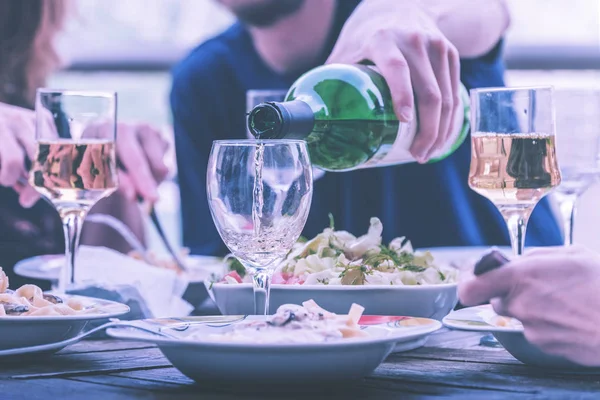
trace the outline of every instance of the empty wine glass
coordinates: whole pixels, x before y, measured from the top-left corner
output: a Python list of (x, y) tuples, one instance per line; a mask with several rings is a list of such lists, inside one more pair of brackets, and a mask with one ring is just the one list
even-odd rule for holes
[(58, 283), (58, 291), (65, 293), (67, 286), (75, 282), (75, 260), (82, 226), (89, 209), (98, 201), (114, 192), (118, 186), (115, 143), (116, 135), (116, 92), (61, 91), (38, 89), (36, 99), (36, 142), (37, 150), (30, 173), (30, 184), (55, 206), (62, 220), (65, 236), (66, 265), (62, 268)]
[(588, 188), (596, 182), (600, 174), (600, 90), (590, 90), (561, 89), (555, 91), (556, 116), (557, 132), (557, 154), (562, 176), (562, 183), (557, 187), (554, 195), (559, 204), (563, 220), (564, 245), (573, 245), (573, 232), (577, 200)]
[(561, 176), (555, 152), (555, 124), (553, 98), (553, 89), (549, 87), (543, 88), (499, 89), (479, 89), (471, 91), (472, 111), (472, 148), (469, 184), (472, 189), (490, 200), (497, 207), (507, 223), (514, 255), (523, 254), (527, 222), (536, 204), (555, 187), (561, 183)]
[(273, 271), (284, 259), (298, 239), (306, 223), (312, 198), (312, 171), (305, 142), (294, 140), (238, 140), (234, 141), (215, 141), (212, 146), (207, 173), (207, 194), (212, 216), (221, 238), (232, 253), (244, 266), (253, 277), (255, 314), (269, 314), (270, 281)]

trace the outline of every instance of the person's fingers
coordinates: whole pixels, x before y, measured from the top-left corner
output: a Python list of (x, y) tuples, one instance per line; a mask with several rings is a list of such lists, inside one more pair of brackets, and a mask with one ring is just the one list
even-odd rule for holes
[(91, 149), (91, 156), (94, 170), (95, 174), (94, 179), (93, 188), (98, 189), (102, 189), (106, 188), (106, 169), (104, 163), (101, 145), (93, 145)]
[[(452, 117), (449, 129), (449, 134), (452, 135), (454, 127), (464, 119), (463, 100), (461, 92), (460, 64), (460, 56), (458, 51), (451, 42), (449, 43), (448, 56), (452, 89), (453, 102), (454, 108), (452, 111)], [(461, 121), (455, 121), (458, 117)]]
[(490, 303), (496, 314), (503, 316), (509, 316), (508, 311), (506, 307), (505, 302), (503, 298), (494, 298), (490, 300)]
[(23, 208), (30, 208), (37, 203), (40, 198), (40, 194), (32, 187), (29, 185), (16, 184), (15, 189), (19, 195), (19, 202)]
[(12, 126), (15, 137), (20, 146), (25, 150), (25, 152), (30, 160), (34, 160), (36, 148), (35, 137), (35, 121), (31, 114), (20, 114), (17, 118), (17, 120), (13, 122)]
[(5, 123), (0, 126), (0, 185), (8, 187), (14, 186), (25, 171), (25, 155), (24, 151), (19, 144), (10, 128)]
[(442, 101), (440, 123), (438, 133), (438, 137), (432, 149), (426, 157), (431, 158), (438, 152), (445, 147), (452, 134), (454, 126), (454, 120), (460, 104), (458, 86), (459, 73), (457, 61), (458, 57), (456, 50), (446, 39), (441, 37), (430, 42), (429, 51), (433, 69), (440, 89)]
[(77, 147), (70, 146), (66, 145), (61, 145), (57, 146), (51, 146), (49, 149), (48, 159), (55, 160), (60, 160), (65, 157), (73, 159), (77, 156)]
[(396, 114), (399, 120), (403, 122), (409, 122), (413, 120), (415, 112), (414, 109), (414, 102), (410, 71), (408, 62), (391, 38), (383, 37), (370, 47), (370, 56), (371, 60), (377, 67), (389, 86)]
[(45, 182), (45, 186), (48, 190), (52, 190), (54, 188), (67, 188), (72, 186), (72, 184), (68, 179), (59, 177), (58, 176), (46, 175), (48, 176), (44, 177)]
[(155, 202), (158, 199), (157, 186), (146, 158), (132, 128), (128, 126), (120, 126), (117, 138), (117, 148), (118, 158), (125, 168), (129, 179), (121, 182), (121, 185), (132, 184), (136, 193), (138, 193), (145, 199), (151, 202)]
[(146, 124), (137, 127), (137, 136), (148, 161), (151, 171), (157, 182), (163, 181), (169, 172), (164, 160), (165, 153), (168, 148), (168, 144), (159, 131)]
[(125, 171), (120, 170), (118, 173), (119, 185), (119, 189), (123, 194), (126, 200), (133, 202), (136, 198), (137, 193), (133, 183)]
[[(540, 254), (533, 256), (524, 256), (516, 258), (503, 266), (499, 268), (485, 273), (474, 279), (464, 282), (459, 285), (459, 297), (462, 303), (466, 305), (474, 305), (486, 303), (492, 299), (498, 297), (505, 297), (511, 293), (513, 289), (524, 282), (539, 279), (540, 276), (546, 276), (551, 273), (556, 276), (556, 271), (564, 273), (566, 267), (565, 264), (570, 259), (587, 256), (579, 253), (569, 253), (570, 250), (564, 249)], [(512, 299), (505, 299), (505, 303), (508, 300), (512, 301)]]
[(441, 112), (442, 112), (442, 95), (431, 64), (425, 42), (426, 39), (421, 35), (416, 34), (411, 36), (409, 46), (409, 50), (403, 53), (410, 67), (412, 83), (415, 93), (419, 118), (419, 127), (410, 149), (411, 153), (419, 162), (423, 163), (427, 161), (429, 153), (431, 152), (438, 138)]
[(464, 282), (459, 285), (458, 291), (460, 302), (466, 306), (473, 306), (488, 303), (492, 298), (503, 297), (509, 293), (514, 285), (515, 268), (505, 266), (501, 268), (488, 272), (474, 279)]
[(56, 139), (60, 137), (56, 123), (56, 122), (51, 112), (47, 108), (40, 107), (36, 108), (35, 119), (36, 128), (39, 133), (40, 137), (49, 140)]
[(82, 160), (76, 172), (81, 178), (83, 183), (84, 188), (88, 189), (92, 189), (94, 184), (94, 175), (92, 174), (93, 164), (93, 160), (91, 151), (90, 146), (92, 145), (88, 145), (88, 148), (84, 151), (83, 155)]

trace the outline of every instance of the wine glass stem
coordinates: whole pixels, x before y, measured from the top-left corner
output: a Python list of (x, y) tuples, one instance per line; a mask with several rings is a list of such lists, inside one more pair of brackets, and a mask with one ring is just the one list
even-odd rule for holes
[[(272, 273), (269, 269), (262, 269), (261, 270), (257, 270), (253, 277), (254, 305), (254, 311), (256, 315), (269, 315), (270, 293), (270, 288)], [(261, 310), (260, 308), (261, 304), (264, 308)]]
[(512, 212), (502, 213), (507, 224), (510, 236), (512, 250), (514, 255), (518, 256), (523, 254), (524, 250), (526, 231), (527, 224), (530, 213), (530, 211), (525, 212), (523, 211), (514, 211)]
[(574, 222), (576, 214), (576, 207), (577, 195), (573, 194), (571, 195), (561, 196), (560, 200), (559, 205), (563, 220), (564, 242), (565, 246), (573, 245), (573, 232)]
[(58, 291), (61, 293), (66, 293), (67, 287), (75, 282), (75, 259), (79, 243), (82, 228), (85, 217), (87, 213), (87, 209), (71, 209), (63, 211), (59, 211), (62, 219), (65, 239), (65, 264), (61, 272), (58, 283)]

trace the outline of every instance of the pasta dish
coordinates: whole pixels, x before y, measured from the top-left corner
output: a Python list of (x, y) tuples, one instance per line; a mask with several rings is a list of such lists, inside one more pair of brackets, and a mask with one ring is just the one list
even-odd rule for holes
[(275, 314), (262, 321), (254, 321), (233, 325), (232, 329), (223, 333), (209, 335), (208, 339), (223, 342), (242, 342), (278, 344), (307, 343), (314, 343), (334, 341), (353, 338), (368, 337), (367, 333), (361, 330), (358, 322), (365, 308), (353, 303), (348, 315), (339, 315), (326, 311), (316, 304), (313, 300), (308, 300), (301, 305), (287, 304), (280, 306)]
[(81, 314), (99, 311), (94, 307), (87, 307), (79, 300), (75, 298), (64, 299), (55, 295), (44, 293), (38, 286), (30, 284), (24, 285), (14, 291), (9, 288), (9, 279), (0, 266), (0, 317), (7, 316), (57, 316)]

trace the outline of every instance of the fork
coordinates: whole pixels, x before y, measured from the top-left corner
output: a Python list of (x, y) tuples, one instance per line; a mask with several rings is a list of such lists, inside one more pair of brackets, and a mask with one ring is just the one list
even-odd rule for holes
[[(148, 257), (146, 249), (143, 244), (139, 241), (127, 226), (119, 220), (107, 214), (91, 214), (87, 216), (86, 221), (90, 222), (101, 223), (109, 226), (116, 230), (128, 243), (136, 252), (140, 254), (147, 263), (152, 264), (152, 261)], [(187, 268), (181, 258), (170, 244), (166, 236), (153, 206), (152, 206), (149, 212), (150, 218), (154, 227), (158, 233), (160, 238), (168, 252), (175, 262), (178, 268), (182, 271), (187, 271)]]
[[(125, 224), (113, 217), (103, 214), (94, 214), (86, 216), (86, 220), (90, 222), (103, 223), (110, 226), (122, 235), (125, 239), (144, 259), (147, 263), (151, 263), (147, 256), (144, 246), (137, 239)], [(152, 205), (149, 210), (149, 214), (151, 221), (167, 251), (173, 259), (180, 270), (184, 272), (188, 272), (188, 269), (178, 253), (174, 250), (166, 236), (155, 209), (154, 205)], [(26, 186), (29, 182), (23, 178), (20, 178), (18, 182)], [(144, 199), (138, 195), (137, 199), (140, 204), (144, 203)], [(125, 170), (123, 166), (118, 162), (120, 168)]]
[(165, 234), (161, 224), (159, 220), (153, 204), (150, 209), (149, 214), (150, 218), (165, 247), (181, 271), (187, 272), (187, 268), (185, 264), (178, 253), (174, 250)]
[[(149, 215), (154, 226), (157, 232), (167, 251), (171, 256), (180, 270), (186, 273), (188, 270), (178, 253), (174, 250), (167, 238), (165, 234), (159, 219), (156, 213), (154, 205), (152, 204), (149, 210)], [(121, 161), (117, 158), (117, 167), (123, 171), (127, 172), (127, 169)], [(138, 194), (137, 196), (137, 200), (139, 204), (144, 204), (144, 198)]]
[(21, 355), (48, 350), (48, 347), (57, 348), (65, 347), (74, 344), (87, 337), (111, 327), (124, 327), (137, 329), (149, 333), (171, 339), (177, 339), (177, 337), (167, 333), (160, 329), (152, 329), (148, 327), (141, 326), (131, 322), (123, 321), (112, 317), (108, 322), (92, 329), (72, 338), (57, 342), (40, 345), (15, 348), (1, 351), (2, 356)]
[(146, 248), (137, 238), (130, 228), (117, 218), (107, 214), (96, 213), (94, 214), (89, 214), (86, 218), (85, 222), (90, 222), (104, 224), (112, 228), (122, 236), (126, 241), (148, 264), (152, 261), (148, 258)]

